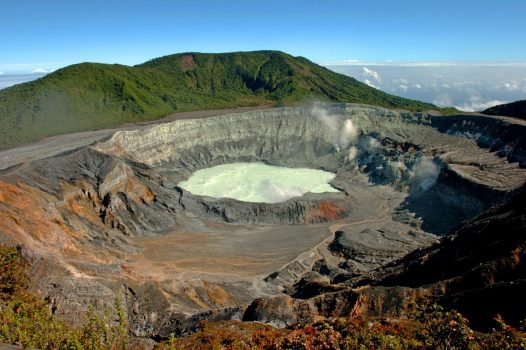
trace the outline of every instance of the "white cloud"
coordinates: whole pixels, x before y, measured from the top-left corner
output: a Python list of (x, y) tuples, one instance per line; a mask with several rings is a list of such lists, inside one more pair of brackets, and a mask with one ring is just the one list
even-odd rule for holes
[(0, 75), (3, 75), (4, 73), (0, 71)]
[(371, 70), (366, 67), (363, 67), (362, 69), (364, 77), (369, 77), (374, 78), (377, 82), (381, 82), (381, 79), (378, 73), (378, 72)]
[(402, 84), (408, 84), (408, 80), (403, 78), (397, 78), (399, 79), (394, 79), (392, 82), (395, 84), (401, 83)]
[(501, 104), (507, 103), (509, 101), (499, 100), (496, 99), (484, 101), (478, 93), (474, 93), (476, 94), (471, 95), (468, 100), (464, 105), (456, 106), (455, 107), (460, 110), (468, 112), (482, 111), (490, 107)]
[(52, 71), (41, 68), (36, 68), (32, 70), (31, 69), (31, 73), (35, 73), (42, 74), (50, 73)]
[[(435, 67), (412, 67), (408, 68), (396, 66), (396, 62), (392, 65), (374, 66), (361, 62), (360, 64), (334, 67), (335, 71), (355, 77), (370, 86), (378, 87), (384, 91), (427, 102), (433, 103), (442, 107), (451, 107), (456, 106), (462, 109), (480, 111), (491, 104), (506, 101), (513, 101), (525, 99), (526, 94), (526, 66), (514, 65), (506, 63), (498, 64), (498, 62), (482, 64), (473, 64), (469, 62), (459, 63), (455, 66)], [(377, 81), (371, 73), (376, 72), (381, 79), (381, 83)]]
[(448, 94), (442, 94), (438, 96), (431, 102), (436, 105), (440, 107), (448, 107), (452, 105), (453, 104), (452, 99)]
[(320, 64), (328, 66), (335, 65), (343, 65), (386, 66), (409, 67), (456, 67), (460, 66), (483, 67), (494, 67), (498, 66), (515, 67), (526, 67), (526, 61), (509, 62), (489, 61), (474, 62), (452, 61), (395, 61), (391, 60), (379, 61), (370, 61), (348, 60), (344, 60), (342, 61), (321, 62)]
[(519, 85), (516, 81), (512, 81), (508, 83), (505, 83), (503, 88), (509, 91), (515, 91), (520, 89)]
[(378, 89), (378, 87), (373, 84), (369, 79), (364, 79), (364, 83), (371, 87)]

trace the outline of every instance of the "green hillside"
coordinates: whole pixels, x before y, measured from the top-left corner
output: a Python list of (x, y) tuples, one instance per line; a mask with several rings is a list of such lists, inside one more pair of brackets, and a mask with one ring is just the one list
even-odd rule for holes
[(437, 109), (434, 105), (390, 95), (370, 87), (352, 78), (331, 71), (302, 58), (275, 51), (258, 51), (217, 54), (187, 53), (167, 56), (155, 59), (134, 67), (92, 63), (83, 63), (66, 67), (37, 80), (0, 90), (0, 148), (10, 147), (49, 136), (79, 131), (99, 129), (118, 125), (128, 122), (151, 120), (176, 112), (184, 111), (258, 105), (272, 103), (295, 104), (315, 99), (320, 100), (361, 103), (413, 110)]
[(514, 117), (522, 119), (526, 119), (526, 100), (521, 100), (515, 102), (494, 106), (481, 112), (488, 115), (496, 115)]

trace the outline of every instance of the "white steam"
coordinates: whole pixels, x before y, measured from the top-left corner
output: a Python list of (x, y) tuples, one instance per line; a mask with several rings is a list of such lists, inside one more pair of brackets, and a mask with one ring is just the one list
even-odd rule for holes
[(351, 146), (349, 150), (348, 159), (350, 161), (352, 161), (357, 157), (358, 153), (359, 152), (357, 147), (355, 146)]
[(389, 166), (395, 171), (403, 171), (407, 170), (407, 168), (403, 162), (399, 161), (393, 161), (389, 163)]
[(312, 114), (320, 121), (327, 125), (332, 134), (338, 133), (337, 132), (339, 125), (339, 119), (338, 117), (333, 115), (329, 115), (327, 110), (324, 109), (319, 107), (319, 106), (315, 105), (312, 110)]
[(278, 183), (268, 180), (264, 180), (259, 184), (259, 188), (258, 190), (260, 195), (265, 198), (265, 202), (269, 203), (273, 203), (282, 202), (292, 198), (301, 196), (306, 192), (299, 187), (291, 187), (282, 185)]
[(346, 119), (343, 124), (343, 128), (341, 130), (339, 138), (339, 145), (343, 148), (345, 147), (352, 142), (353, 142), (358, 138), (359, 134), (359, 130), (353, 123), (351, 119)]
[(337, 151), (344, 149), (351, 144), (355, 144), (359, 137), (360, 131), (358, 127), (353, 123), (352, 119), (348, 118), (345, 116), (337, 114), (331, 114), (326, 110), (315, 105), (312, 110), (312, 114), (320, 121), (324, 123), (328, 128), (332, 138), (332, 142)]
[(413, 188), (417, 189), (421, 191), (426, 191), (436, 184), (439, 174), (439, 167), (431, 159), (423, 158), (413, 166), (412, 173), (412, 182)]
[(373, 137), (369, 137), (368, 140), (367, 144), (367, 148), (371, 151), (375, 151), (376, 149), (380, 147), (380, 143), (377, 139)]

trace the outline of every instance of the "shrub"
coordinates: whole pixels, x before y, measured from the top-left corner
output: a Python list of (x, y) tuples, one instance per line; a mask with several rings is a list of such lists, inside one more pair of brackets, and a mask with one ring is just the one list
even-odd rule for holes
[(52, 315), (46, 302), (36, 295), (28, 292), (25, 288), (27, 279), (27, 264), (22, 257), (20, 249), (10, 247), (0, 246), (0, 342), (18, 345), (29, 348), (48, 349), (84, 349), (95, 350), (110, 349), (115, 350), (128, 348), (129, 342), (127, 322), (127, 316), (121, 304), (120, 300), (116, 299), (113, 312), (114, 320), (110, 316), (110, 311), (106, 310), (103, 315), (96, 313), (90, 308), (85, 322), (79, 327), (72, 327), (62, 320)]
[(21, 256), (20, 248), (0, 246), (0, 300), (4, 300), (8, 299), (10, 295), (18, 293), (24, 289), (26, 281), (26, 265)]
[[(313, 323), (302, 323), (286, 329), (275, 329), (270, 326), (257, 323), (246, 323), (233, 321), (216, 323), (200, 322), (198, 332), (188, 337), (176, 338), (172, 335), (166, 342), (157, 344), (156, 349), (248, 349), (275, 350), (296, 349), (301, 350), (360, 349), (382, 350), (407, 349), (421, 350), (428, 349), (526, 349), (525, 322), (517, 329), (509, 325), (500, 317), (495, 318), (496, 326), (490, 334), (477, 333), (470, 329), (467, 320), (459, 313), (453, 310), (446, 310), (438, 304), (417, 307), (408, 320), (390, 319), (332, 318)], [(128, 331), (127, 316), (120, 300), (116, 299), (113, 312), (106, 310), (101, 314), (89, 309), (84, 323), (78, 327), (72, 327), (51, 314), (49, 307), (40, 297), (26, 291), (27, 267), (20, 249), (0, 246), (0, 343), (14, 344), (29, 348), (52, 349), (124, 350), (131, 347)]]
[(461, 314), (456, 311), (447, 311), (437, 304), (427, 306), (419, 307), (413, 315), (415, 320), (423, 324), (423, 326), (416, 334), (417, 339), (422, 340), (427, 349), (467, 349), (475, 347), (475, 336), (473, 331), (469, 328), (467, 320)]

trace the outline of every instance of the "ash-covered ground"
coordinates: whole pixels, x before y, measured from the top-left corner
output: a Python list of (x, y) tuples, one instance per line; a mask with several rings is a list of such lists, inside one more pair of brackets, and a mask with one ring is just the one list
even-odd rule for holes
[[(279, 108), (134, 127), (119, 131), (84, 134), (87, 145), (79, 145), (69, 135), (69, 145), (56, 140), (49, 146), (53, 156), (45, 158), (46, 148), (23, 148), (21, 159), (29, 159), (15, 166), (16, 149), (1, 153), (10, 157), (0, 175), (0, 241), (24, 246), (25, 255), (32, 260), (32, 289), (39, 291), (53, 303), (54, 312), (72, 320), (81, 318), (90, 303), (97, 308), (111, 305), (116, 295), (125, 300), (132, 332), (138, 336), (165, 336), (192, 331), (200, 319), (242, 318), (247, 308), (256, 298), (290, 297), (299, 299), (324, 292), (301, 289), (300, 281), (319, 281), (329, 291), (339, 290), (344, 282), (382, 266), (418, 248), (427, 247), (456, 226), (511, 196), (526, 181), (526, 125), (512, 119), (472, 115), (444, 116), (422, 113), (411, 113), (357, 105), (318, 105), (306, 108)], [(237, 162), (261, 162), (269, 165), (323, 170), (337, 174), (330, 184), (341, 192), (307, 194), (278, 203), (257, 203), (195, 195), (178, 185), (200, 169)], [(259, 316), (255, 318), (280, 325), (288, 323), (286, 317)]]

